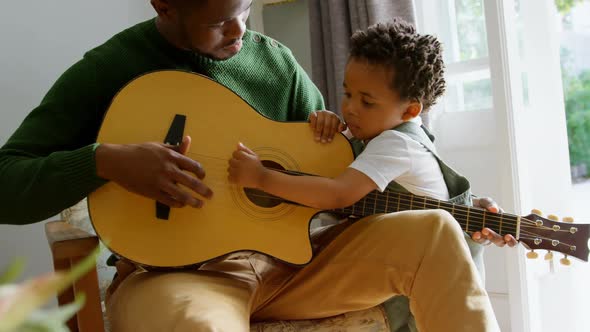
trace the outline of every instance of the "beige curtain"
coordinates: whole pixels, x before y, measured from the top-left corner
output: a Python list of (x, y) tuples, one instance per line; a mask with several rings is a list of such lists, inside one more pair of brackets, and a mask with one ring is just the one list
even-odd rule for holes
[(415, 23), (413, 0), (309, 0), (310, 13), (312, 58), (312, 78), (324, 96), (328, 109), (335, 112), (340, 113), (340, 100), (342, 92), (343, 73), (349, 49), (349, 38), (354, 31), (365, 28), (375, 23), (388, 21), (395, 17), (400, 17), (411, 23)]

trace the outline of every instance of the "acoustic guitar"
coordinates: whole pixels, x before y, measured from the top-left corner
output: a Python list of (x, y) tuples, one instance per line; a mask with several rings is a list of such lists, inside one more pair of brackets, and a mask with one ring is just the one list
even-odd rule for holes
[[(228, 182), (227, 163), (238, 142), (242, 141), (259, 155), (265, 166), (293, 174), (310, 174), (332, 178), (342, 172), (353, 161), (353, 152), (346, 138), (339, 133), (330, 144), (317, 144), (307, 122), (277, 122), (264, 117), (232, 91), (207, 77), (182, 71), (157, 71), (140, 76), (129, 83), (115, 96), (105, 116), (97, 138), (97, 142), (125, 144), (158, 141), (178, 145), (184, 135), (191, 135), (193, 144), (187, 156), (200, 162), (206, 171), (204, 183), (214, 190), (214, 197), (200, 209), (189, 207), (174, 209), (126, 190), (114, 182), (107, 183), (89, 196), (88, 201), (91, 220), (97, 234), (114, 253), (145, 267), (183, 267), (202, 263), (229, 253), (246, 250), (260, 252), (295, 265), (304, 265), (312, 260), (312, 249), (309, 236), (310, 221), (319, 210), (289, 202), (263, 192), (237, 186)], [(479, 209), (414, 195), (374, 191), (350, 207), (331, 211), (346, 216), (353, 215), (357, 217), (405, 210), (444, 209), (453, 215), (467, 233), (487, 227), (502, 235), (511, 233), (526, 247), (533, 250), (543, 249), (558, 252), (587, 261), (589, 252), (587, 244), (590, 230), (589, 224), (574, 224), (547, 219), (535, 214), (521, 216), (505, 213), (495, 214)]]

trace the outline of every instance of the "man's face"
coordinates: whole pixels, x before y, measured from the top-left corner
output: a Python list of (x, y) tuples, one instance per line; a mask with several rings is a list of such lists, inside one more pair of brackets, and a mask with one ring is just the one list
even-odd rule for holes
[(214, 59), (222, 60), (227, 59), (237, 54), (240, 50), (242, 46), (242, 38), (246, 28), (245, 24), (249, 16), (252, 0), (211, 0), (204, 1), (199, 5), (191, 6), (185, 9), (178, 9), (177, 15), (174, 15), (175, 24), (182, 44), (187, 48)]

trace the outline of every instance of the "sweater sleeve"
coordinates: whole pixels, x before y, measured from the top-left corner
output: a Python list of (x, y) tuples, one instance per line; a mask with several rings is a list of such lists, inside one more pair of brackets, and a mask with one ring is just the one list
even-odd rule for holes
[(96, 66), (87, 59), (83, 59), (71, 67), (58, 79), (39, 105), (28, 116), (0, 150), (0, 224), (27, 224), (43, 220), (74, 204), (106, 182), (97, 176), (94, 156), (97, 145), (94, 143), (103, 114), (97, 110), (106, 107), (101, 101)]
[(295, 70), (293, 74), (293, 90), (292, 99), (293, 103), (290, 108), (289, 121), (307, 121), (311, 112), (318, 110), (324, 110), (325, 107), (323, 98), (319, 90), (309, 77), (302, 67), (295, 60)]

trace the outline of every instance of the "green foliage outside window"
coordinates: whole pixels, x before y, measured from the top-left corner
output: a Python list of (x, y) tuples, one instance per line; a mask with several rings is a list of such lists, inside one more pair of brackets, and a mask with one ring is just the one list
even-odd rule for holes
[(585, 164), (590, 168), (590, 70), (586, 70), (575, 76), (571, 76), (566, 73), (564, 75), (564, 88), (567, 128), (569, 142), (570, 162), (572, 166), (581, 164)]
[(579, 3), (581, 3), (585, 1), (583, 0), (555, 0), (555, 3), (558, 10), (561, 14), (566, 14), (570, 12), (573, 7)]
[[(585, 164), (587, 168), (590, 168), (590, 70), (584, 70), (578, 73), (573, 74), (569, 67), (571, 60), (571, 55), (567, 49), (562, 48), (561, 53), (561, 62), (565, 103), (567, 127), (569, 145), (570, 163), (573, 167)], [(563, 18), (567, 17), (575, 6), (586, 0), (555, 0), (556, 6)]]

